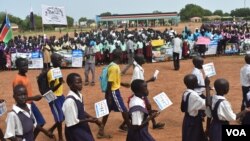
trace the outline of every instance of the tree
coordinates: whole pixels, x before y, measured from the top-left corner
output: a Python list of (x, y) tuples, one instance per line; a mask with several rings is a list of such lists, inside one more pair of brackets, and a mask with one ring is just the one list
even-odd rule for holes
[(100, 16), (109, 16), (113, 15), (109, 12), (103, 12), (105, 13), (101, 13)]
[(223, 16), (223, 11), (221, 10), (215, 10), (213, 14), (214, 15)]
[(206, 9), (204, 9), (203, 12), (203, 16), (212, 16), (212, 12), (210, 10)]
[(90, 19), (88, 19), (87, 21), (87, 25), (89, 25), (96, 22), (94, 21), (96, 20)]
[(193, 4), (187, 4), (184, 9), (183, 7), (180, 12), (180, 16), (182, 21), (187, 21), (192, 17), (202, 17), (204, 14), (204, 9), (201, 7), (197, 5)]
[(222, 15), (225, 16), (230, 16), (230, 14), (226, 12)]
[(67, 15), (67, 19), (68, 27), (73, 27), (74, 23), (74, 19), (72, 17), (68, 16)]
[(156, 10), (151, 13), (155, 13), (153, 14), (163, 13), (161, 11)]
[(78, 21), (79, 23), (85, 21), (89, 20), (85, 17), (81, 17)]
[(241, 8), (237, 9), (231, 11), (231, 16), (240, 17), (245, 17), (250, 16), (250, 8)]

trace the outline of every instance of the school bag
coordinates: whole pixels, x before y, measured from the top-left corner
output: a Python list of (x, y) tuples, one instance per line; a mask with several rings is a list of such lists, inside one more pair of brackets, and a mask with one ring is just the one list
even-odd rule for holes
[(49, 91), (50, 89), (47, 77), (48, 70), (44, 70), (46, 71), (42, 71), (37, 78), (37, 82), (39, 90), (39, 92), (43, 95)]
[(109, 67), (113, 65), (115, 63), (112, 62), (108, 65), (103, 67), (100, 77), (100, 83), (101, 91), (105, 93), (107, 91), (108, 81), (108, 71)]

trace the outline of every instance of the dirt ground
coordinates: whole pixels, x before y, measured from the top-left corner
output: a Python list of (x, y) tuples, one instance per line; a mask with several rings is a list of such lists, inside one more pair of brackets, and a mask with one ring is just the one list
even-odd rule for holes
[[(180, 110), (180, 103), (182, 94), (185, 88), (183, 82), (183, 77), (192, 71), (193, 67), (191, 59), (188, 60), (181, 60), (181, 66), (179, 71), (173, 71), (173, 62), (166, 62), (147, 64), (144, 65), (146, 79), (151, 77), (157, 68), (160, 72), (158, 78), (155, 82), (148, 84), (148, 88), (150, 92), (149, 96), (154, 109), (158, 109), (156, 105), (153, 101), (152, 97), (161, 92), (165, 92), (169, 96), (173, 103), (173, 105), (161, 112), (156, 121), (166, 122), (166, 128), (159, 130), (152, 130), (152, 124), (149, 125), (149, 131), (157, 141), (181, 141), (181, 131), (182, 121), (184, 114)], [(226, 78), (230, 83), (230, 90), (227, 96), (228, 99), (231, 103), (235, 112), (240, 110), (242, 95), (239, 75), (240, 69), (244, 64), (243, 56), (223, 56), (219, 57), (209, 57), (205, 58), (205, 63), (214, 62), (217, 74), (217, 75), (211, 78), (211, 85), (216, 78)], [(94, 103), (105, 98), (101, 92), (98, 80), (102, 67), (96, 67), (96, 86), (84, 86), (82, 92), (84, 96), (85, 108), (91, 115), (95, 115), (94, 108)], [(5, 71), (0, 73), (0, 98), (5, 99), (7, 102), (8, 111), (10, 111), (14, 101), (12, 97), (12, 82), (17, 71)], [(108, 140), (111, 141), (125, 141), (126, 137), (126, 133), (118, 131), (118, 127), (122, 121), (122, 117), (120, 113), (116, 113), (112, 112), (106, 126), (106, 132), (113, 135), (113, 139), (100, 139), (104, 141)], [(36, 103), (40, 109), (46, 120), (45, 128), (48, 129), (54, 122), (51, 112), (47, 103), (44, 99), (43, 99)], [(33, 89), (33, 94), (39, 94), (36, 81), (36, 77), (40, 72), (40, 70), (29, 70), (28, 76), (31, 81)], [(74, 72), (79, 73), (84, 79), (84, 71), (82, 67), (78, 69), (62, 69), (64, 80), (69, 73)], [(131, 90), (127, 88), (121, 88), (121, 92), (125, 103), (131, 94)], [(126, 75), (122, 76), (122, 82), (130, 82), (132, 73), (132, 67)], [(0, 117), (0, 126), (5, 132), (5, 123), (6, 113), (4, 116)], [(51, 140), (41, 133), (38, 137), (37, 141), (47, 141)], [(96, 125), (90, 124), (94, 137), (96, 134), (98, 129)], [(65, 83), (64, 86), (64, 94), (66, 95), (69, 89)], [(121, 68), (124, 68), (124, 65), (120, 65)]]

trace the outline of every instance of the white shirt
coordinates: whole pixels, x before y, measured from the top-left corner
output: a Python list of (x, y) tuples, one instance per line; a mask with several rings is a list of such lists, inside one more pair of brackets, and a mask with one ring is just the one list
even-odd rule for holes
[(193, 90), (189, 89), (187, 89), (184, 93), (184, 100), (185, 102), (188, 94), (189, 92), (190, 94), (188, 103), (188, 112), (190, 116), (196, 116), (198, 115), (198, 111), (200, 110), (204, 110), (206, 109), (205, 100), (206, 99), (202, 99), (198, 94), (198, 93)]
[(173, 39), (173, 52), (177, 53), (181, 53), (182, 47), (182, 40), (179, 38), (177, 37)]
[(250, 65), (249, 64), (246, 64), (241, 68), (240, 73), (240, 77), (241, 85), (246, 87), (250, 86)]
[[(197, 68), (194, 68), (192, 72), (192, 74), (194, 74), (197, 78), (199, 87), (200, 86), (205, 86), (205, 84), (203, 74), (201, 70)], [(197, 89), (193, 89), (200, 95), (204, 93), (202, 92), (205, 92), (205, 88), (195, 88)]]
[(136, 79), (139, 79), (144, 80), (144, 69), (138, 64), (134, 61), (135, 62), (133, 62), (135, 66), (133, 72), (132, 78), (131, 82)]
[[(77, 106), (75, 102), (72, 98), (67, 98), (63, 104), (62, 109), (63, 112), (65, 117), (65, 123), (67, 127), (69, 127), (77, 124), (81, 121), (78, 118), (78, 110)], [(82, 101), (82, 95), (81, 93), (79, 98), (74, 92), (70, 90), (67, 96), (67, 97), (69, 96), (73, 96), (75, 99), (80, 101), (81, 103)]]
[[(212, 97), (212, 109), (214, 109), (216, 102), (220, 99), (224, 99), (224, 101), (222, 101), (218, 107), (217, 113), (218, 115), (219, 120), (226, 121), (232, 121), (236, 120), (236, 115), (233, 111), (231, 107), (231, 105), (225, 98), (225, 97), (219, 95), (215, 95), (213, 96)], [(211, 117), (211, 110), (207, 109), (206, 111), (206, 115), (209, 117)]]
[(29, 111), (29, 112), (26, 111), (15, 105), (13, 105), (12, 109), (14, 110), (10, 112), (7, 114), (6, 123), (6, 127), (7, 125), (4, 137), (4, 138), (8, 139), (6, 138), (15, 137), (17, 135), (23, 135), (23, 129), (22, 124), (17, 114), (17, 113), (21, 112), (26, 116), (30, 118), (32, 117), (30, 116), (32, 116), (34, 120), (34, 124), (33, 124), (35, 128), (37, 125), (36, 120), (32, 113), (31, 109), (31, 105), (29, 104), (27, 104)]
[[(132, 120), (132, 125), (141, 125), (143, 121), (144, 117), (144, 113), (140, 111), (136, 111), (132, 112), (131, 118)], [(146, 106), (144, 100), (143, 100), (140, 98), (134, 95), (130, 100), (129, 104), (129, 108), (132, 108), (134, 106), (140, 106), (144, 108), (146, 108)]]

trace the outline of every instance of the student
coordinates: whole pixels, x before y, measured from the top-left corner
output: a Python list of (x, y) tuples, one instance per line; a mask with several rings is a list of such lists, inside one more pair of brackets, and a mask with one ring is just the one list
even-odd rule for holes
[[(111, 62), (112, 64), (108, 69), (108, 85), (107, 90), (105, 94), (105, 98), (107, 101), (108, 106), (110, 111), (114, 110), (116, 112), (121, 112), (123, 117), (123, 122), (119, 127), (119, 129), (123, 131), (127, 131), (126, 124), (128, 125), (129, 123), (128, 115), (127, 113), (127, 109), (123, 101), (123, 99), (121, 96), (120, 90), (119, 90), (121, 85), (124, 86), (126, 85), (123, 83), (121, 83), (121, 73), (120, 68), (118, 64), (120, 61), (121, 52), (119, 49), (115, 49), (113, 53), (113, 62)], [(104, 128), (102, 129), (100, 129), (97, 136), (99, 138), (111, 138), (111, 136), (104, 133)], [(103, 116), (102, 123), (105, 128), (106, 123), (108, 119), (109, 115)]]
[(180, 40), (180, 35), (176, 35), (176, 37), (174, 37), (172, 41), (173, 47), (173, 56), (174, 70), (177, 70), (175, 71), (179, 70), (180, 67), (179, 58), (180, 60), (179, 56), (181, 52), (182, 44), (183, 44), (181, 38)]
[[(5, 141), (4, 136), (4, 135), (1, 128), (0, 129), (0, 139), (1, 141)], [(5, 101), (2, 99), (0, 99), (0, 103), (3, 103)]]
[[(132, 77), (132, 81), (131, 82), (133, 82), (133, 80), (139, 79), (144, 80), (144, 68), (143, 70), (142, 66), (145, 62), (144, 56), (141, 54), (139, 54), (134, 57), (134, 68)], [(156, 123), (155, 118), (152, 118), (153, 129), (162, 129), (165, 125), (165, 123)], [(153, 108), (152, 107), (150, 102), (148, 98), (149, 97), (143, 97), (144, 101), (145, 101), (146, 105), (148, 111), (155, 111), (151, 109)], [(152, 77), (150, 79), (145, 82), (147, 83), (155, 81), (156, 78)]]
[(214, 86), (216, 91), (216, 95), (212, 96), (212, 107), (211, 111), (209, 110), (207, 110), (207, 115), (208, 117), (212, 117), (212, 119), (209, 129), (209, 135), (210, 141), (221, 141), (222, 139), (222, 125), (229, 124), (230, 121), (235, 121), (236, 119), (244, 117), (244, 115), (248, 112), (250, 112), (250, 109), (245, 109), (241, 112), (237, 114), (234, 113), (232, 109), (230, 104), (224, 96), (228, 93), (229, 89), (229, 83), (227, 80), (223, 79), (218, 79), (214, 82)]
[[(49, 105), (51, 109), (51, 111), (54, 117), (55, 123), (49, 130), (52, 134), (56, 127), (58, 131), (59, 141), (61, 141), (63, 140), (62, 129), (62, 122), (64, 121), (64, 117), (62, 109), (63, 101), (64, 103), (65, 98), (63, 94), (63, 85), (64, 81), (62, 77), (61, 78), (53, 79), (52, 74), (53, 76), (52, 70), (53, 72), (53, 68), (47, 72), (47, 74), (48, 82), (51, 89), (57, 98), (53, 101), (49, 103)], [(60, 68), (61, 66), (62, 60), (62, 56), (56, 53), (54, 53), (51, 55), (51, 59), (54, 68)]]
[[(14, 80), (13, 81), (13, 89), (16, 85), (20, 84), (24, 85), (26, 87), (28, 94), (28, 99), (27, 103), (31, 104), (31, 109), (37, 121), (37, 125), (43, 127), (45, 125), (45, 121), (43, 116), (42, 115), (40, 111), (36, 105), (33, 101), (37, 101), (41, 100), (42, 96), (41, 95), (37, 95), (33, 96), (32, 90), (32, 86), (31, 83), (26, 74), (28, 71), (28, 60), (24, 58), (17, 58), (15, 62), (16, 66), (18, 70), (18, 74), (16, 75)], [(34, 139), (36, 139), (37, 135), (38, 135), (40, 131), (39, 129), (41, 128), (36, 128), (34, 131)]]
[(101, 123), (97, 118), (93, 117), (86, 112), (84, 108), (83, 97), (81, 93), (80, 93), (82, 89), (82, 80), (80, 75), (76, 73), (72, 73), (67, 76), (67, 83), (70, 88), (70, 90), (63, 105), (62, 109), (64, 113), (66, 126), (65, 129), (65, 136), (67, 141), (94, 141), (94, 139), (88, 123), (89, 122), (95, 123), (101, 126)]
[[(245, 118), (244, 116), (241, 122), (242, 125), (250, 125), (250, 113), (246, 113)], [(246, 106), (248, 108), (250, 108), (250, 93), (249, 91), (246, 95), (245, 107)]]
[(182, 112), (185, 112), (185, 115), (183, 120), (182, 131), (182, 141), (205, 141), (207, 140), (202, 126), (202, 117), (198, 114), (199, 110), (204, 110), (206, 109), (205, 100), (200, 97), (197, 92), (194, 91), (198, 84), (197, 78), (196, 76), (192, 74), (189, 74), (184, 77), (184, 82), (187, 88), (184, 93), (182, 97), (181, 108)]
[(147, 83), (144, 80), (138, 79), (135, 80), (134, 79), (131, 85), (131, 90), (132, 90), (134, 94), (132, 98), (130, 99), (129, 104), (129, 114), (131, 121), (131, 126), (129, 126), (128, 130), (127, 139), (125, 140), (130, 141), (154, 141), (153, 137), (149, 134), (148, 129), (148, 121), (152, 119), (159, 115), (160, 114), (156, 111), (154, 111), (151, 113), (147, 110), (146, 105), (144, 101), (143, 97), (147, 97), (148, 95)]
[(246, 101), (246, 95), (250, 88), (250, 54), (247, 54), (245, 57), (245, 62), (246, 64), (241, 68), (240, 73), (240, 79), (242, 87), (242, 97), (243, 97), (241, 106), (241, 110), (244, 110), (245, 109), (245, 105), (244, 104)]
[(16, 104), (13, 105), (12, 111), (8, 113), (6, 120), (6, 130), (4, 138), (13, 141), (25, 140), (26, 141), (34, 141), (34, 133), (33, 131), (34, 127), (37, 128), (48, 136), (52, 138), (54, 136), (40, 126), (37, 126), (36, 118), (34, 116), (31, 110), (31, 105), (27, 103), (28, 98), (27, 93), (28, 95), (28, 92), (25, 86), (21, 84), (19, 84), (14, 87), (13, 92), (14, 93), (13, 97), (15, 100)]
[(85, 84), (86, 86), (89, 85), (89, 79), (88, 75), (90, 70), (92, 75), (91, 86), (94, 86), (95, 84), (95, 41), (90, 41), (89, 46), (88, 45), (85, 49), (85, 53), (84, 51), (86, 59), (85, 62), (85, 69), (84, 67), (85, 73), (84, 73), (85, 75)]

